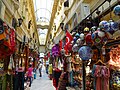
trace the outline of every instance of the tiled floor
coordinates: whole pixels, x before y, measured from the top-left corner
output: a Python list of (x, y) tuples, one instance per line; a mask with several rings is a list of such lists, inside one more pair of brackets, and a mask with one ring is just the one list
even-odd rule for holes
[(34, 81), (33, 79), (32, 86), (31, 85), (30, 90), (55, 90), (55, 89), (52, 84), (52, 80), (49, 80), (48, 76), (45, 71), (45, 68), (43, 66), (42, 71), (42, 77), (39, 77), (39, 72), (37, 70), (37, 77)]

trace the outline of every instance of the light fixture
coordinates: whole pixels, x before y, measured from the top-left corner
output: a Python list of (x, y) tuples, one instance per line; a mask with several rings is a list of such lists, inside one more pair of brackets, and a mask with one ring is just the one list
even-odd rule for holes
[(20, 18), (18, 20), (18, 26), (19, 28), (22, 24), (23, 20), (24, 19)]

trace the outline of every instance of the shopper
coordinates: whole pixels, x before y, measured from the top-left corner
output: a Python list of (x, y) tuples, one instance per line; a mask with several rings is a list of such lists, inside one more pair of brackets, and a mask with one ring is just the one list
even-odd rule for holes
[(41, 73), (42, 69), (42, 62), (40, 61), (39, 65), (38, 69), (39, 68), (40, 77), (42, 77), (42, 71)]
[(31, 64), (30, 63), (28, 70), (28, 74), (27, 75), (30, 82), (29, 87), (31, 87), (32, 79), (33, 73), (33, 69)]

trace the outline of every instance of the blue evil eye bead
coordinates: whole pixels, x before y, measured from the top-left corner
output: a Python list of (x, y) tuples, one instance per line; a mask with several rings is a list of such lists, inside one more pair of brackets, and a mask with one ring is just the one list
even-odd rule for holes
[(99, 25), (100, 29), (108, 30), (109, 29), (109, 25), (107, 21), (104, 20), (100, 22)]
[(114, 14), (119, 16), (120, 14), (120, 5), (116, 5), (118, 6), (115, 6), (113, 10)]
[(93, 55), (92, 50), (89, 46), (84, 46), (80, 47), (78, 52), (79, 56), (82, 60), (87, 60), (91, 59)]

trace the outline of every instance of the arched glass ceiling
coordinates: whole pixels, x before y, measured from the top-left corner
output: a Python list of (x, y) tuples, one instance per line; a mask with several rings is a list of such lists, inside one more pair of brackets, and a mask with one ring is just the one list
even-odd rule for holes
[(33, 0), (34, 2), (35, 10), (36, 20), (39, 21), (46, 22), (50, 22), (51, 14), (54, 0)]
[[(41, 25), (47, 24), (47, 26), (50, 22), (51, 15), (53, 6), (54, 0), (33, 0), (34, 3), (35, 13), (37, 23), (39, 24), (39, 21)], [(46, 41), (47, 33), (48, 33), (48, 29), (38, 29), (39, 37), (40, 45), (45, 45)]]

